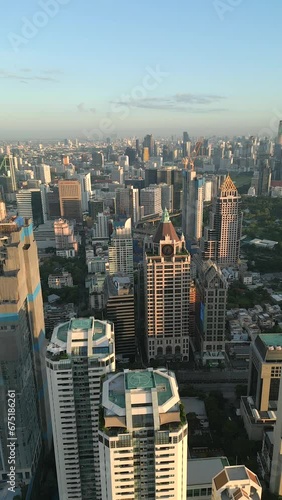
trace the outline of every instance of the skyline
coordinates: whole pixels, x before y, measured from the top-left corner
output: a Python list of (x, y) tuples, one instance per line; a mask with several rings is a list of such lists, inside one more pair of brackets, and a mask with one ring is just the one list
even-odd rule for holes
[(125, 0), (116, 4), (112, 0), (94, 5), (89, 0), (85, 0), (83, 8), (74, 0), (53, 0), (29, 1), (26, 6), (16, 0), (12, 8), (7, 6), (3, 15), (0, 76), (1, 104), (3, 121), (0, 127), (0, 139), (51, 138), (69, 136), (88, 137), (114, 135), (142, 135), (149, 131), (155, 135), (179, 134), (185, 129), (192, 135), (246, 135), (269, 131), (276, 135), (278, 122), (282, 114), (279, 97), (282, 70), (277, 63), (280, 53), (276, 35), (279, 31), (279, 16), (282, 12), (282, 6), (272, 0), (267, 7), (252, 0), (200, 0), (196, 2), (179, 0), (173, 9), (159, 2), (151, 6), (147, 0), (142, 3), (142, 8)]

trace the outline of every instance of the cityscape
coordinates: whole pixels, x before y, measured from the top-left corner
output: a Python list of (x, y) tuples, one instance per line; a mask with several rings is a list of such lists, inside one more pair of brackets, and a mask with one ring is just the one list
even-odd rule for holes
[(16, 0), (2, 11), (0, 87), (1, 91), (0, 158), (0, 500), (282, 500), (282, 142), (281, 75), (279, 34), (282, 6), (273, 0), (267, 4), (251, 0), (177, 0), (174, 4), (153, 2), (68, 0)]

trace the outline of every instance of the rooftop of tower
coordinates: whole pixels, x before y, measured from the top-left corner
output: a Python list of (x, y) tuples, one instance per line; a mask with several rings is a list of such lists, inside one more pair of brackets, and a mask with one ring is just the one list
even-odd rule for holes
[(168, 236), (171, 241), (180, 241), (180, 239), (177, 234), (173, 224), (171, 222), (168, 210), (165, 208), (163, 212), (161, 220), (155, 233), (153, 237), (153, 243), (158, 243), (163, 240), (165, 240), (167, 236)]
[(237, 191), (237, 188), (231, 178), (229, 174), (228, 174), (226, 178), (220, 188), (221, 193), (222, 192)]

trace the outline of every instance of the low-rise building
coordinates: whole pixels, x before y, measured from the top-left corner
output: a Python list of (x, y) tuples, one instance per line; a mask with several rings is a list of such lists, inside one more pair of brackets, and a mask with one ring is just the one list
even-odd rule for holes
[(260, 500), (262, 495), (262, 488), (259, 480), (256, 474), (255, 474), (243, 465), (234, 466), (226, 466), (223, 471), (222, 471), (213, 478), (212, 485), (212, 500), (223, 500), (227, 499), (240, 500), (245, 500), (249, 499), (256, 500)]
[(50, 274), (48, 277), (48, 287), (51, 289), (60, 289), (66, 287), (73, 287), (73, 280), (72, 275), (68, 272), (63, 272), (59, 274)]
[(229, 465), (228, 459), (225, 457), (211, 457), (213, 458), (190, 459), (188, 461), (187, 488), (187, 499), (193, 498), (195, 500), (210, 500), (212, 492), (212, 481), (215, 476), (222, 471), (225, 466)]

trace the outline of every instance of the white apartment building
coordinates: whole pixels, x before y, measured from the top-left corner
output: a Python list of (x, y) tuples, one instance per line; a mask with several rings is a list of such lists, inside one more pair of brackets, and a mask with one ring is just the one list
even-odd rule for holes
[(104, 239), (108, 239), (109, 237), (109, 214), (102, 213), (98, 213), (97, 216), (97, 221), (94, 225), (93, 230), (93, 238)]
[(55, 237), (56, 255), (59, 256), (68, 258), (71, 257), (75, 257), (78, 250), (78, 242), (76, 237), (74, 233), (74, 227), (72, 223), (64, 219), (61, 218), (54, 221), (54, 231)]
[(185, 412), (179, 398), (177, 383), (174, 374), (165, 370), (155, 370), (149, 368), (145, 370), (126, 371), (107, 376), (103, 383), (102, 394), (102, 407), (100, 416), (99, 437), (100, 466), (102, 490), (102, 500), (116, 500), (123, 498), (128, 500), (145, 499), (162, 500), (166, 499), (177, 500), (186, 500), (187, 478), (187, 433), (188, 429)]
[(59, 324), (54, 330), (46, 355), (48, 386), (55, 452), (57, 474), (60, 500), (88, 500), (101, 499), (101, 489), (99, 459), (98, 428), (101, 378), (104, 374), (115, 371), (114, 332), (113, 324), (106, 321), (98, 321), (94, 317), (78, 319), (73, 318), (68, 322)]
[(109, 272), (111, 275), (119, 273), (123, 273), (129, 276), (132, 284), (133, 284), (133, 241), (131, 227), (131, 219), (129, 218), (124, 222), (120, 222), (114, 223), (114, 231), (111, 237), (111, 241), (109, 247)]
[(171, 221), (167, 210), (165, 210), (155, 234), (145, 247), (145, 256), (144, 260), (145, 266), (145, 328), (147, 339), (147, 347), (148, 359), (162, 358), (180, 360), (189, 360), (189, 335), (190, 301), (191, 275), (190, 271), (191, 257), (185, 246), (184, 237), (179, 238)]

